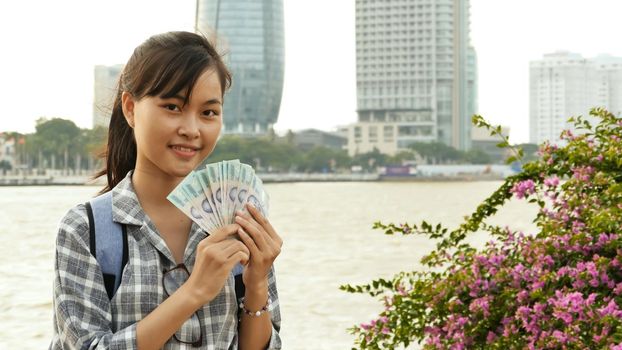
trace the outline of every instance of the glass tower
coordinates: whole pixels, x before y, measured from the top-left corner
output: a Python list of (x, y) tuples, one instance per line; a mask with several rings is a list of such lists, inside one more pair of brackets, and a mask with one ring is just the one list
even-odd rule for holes
[(196, 31), (205, 35), (215, 44), (219, 52), (224, 53), (224, 58), (233, 76), (232, 89), (225, 95), (224, 112), (224, 132), (228, 134), (257, 135), (266, 133), (277, 120), (281, 101), (284, 75), (284, 29), (282, 0), (197, 0), (196, 17)]

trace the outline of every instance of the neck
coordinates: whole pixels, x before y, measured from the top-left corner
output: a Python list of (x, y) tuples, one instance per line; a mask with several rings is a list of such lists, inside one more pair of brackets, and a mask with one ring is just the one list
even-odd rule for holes
[(137, 195), (143, 207), (145, 206), (172, 209), (177, 208), (170, 202), (166, 198), (171, 191), (184, 179), (182, 178), (172, 176), (159, 171), (155, 171), (141, 167), (137, 165), (132, 176), (132, 184)]

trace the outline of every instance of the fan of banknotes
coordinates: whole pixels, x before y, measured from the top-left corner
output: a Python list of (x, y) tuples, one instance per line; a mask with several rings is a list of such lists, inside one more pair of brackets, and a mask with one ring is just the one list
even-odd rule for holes
[(204, 231), (209, 232), (223, 226), (234, 222), (235, 213), (238, 209), (246, 212), (245, 203), (250, 202), (267, 218), (269, 197), (263, 188), (263, 183), (250, 165), (242, 163), (238, 160), (227, 160), (219, 162), (201, 165), (187, 175), (181, 183), (168, 195), (167, 199), (171, 202), (201, 227)]

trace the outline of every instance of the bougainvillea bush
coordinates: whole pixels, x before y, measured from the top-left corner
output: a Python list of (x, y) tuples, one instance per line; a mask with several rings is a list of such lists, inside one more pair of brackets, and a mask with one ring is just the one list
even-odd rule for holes
[[(343, 285), (341, 289), (356, 293), (368, 293), (380, 299), (385, 308), (376, 319), (350, 328), (359, 349), (391, 349), (419, 342), (424, 349), (622, 349), (622, 120), (603, 109), (594, 109), (590, 113), (598, 122), (596, 126), (581, 117), (569, 119), (575, 125), (576, 135), (567, 130), (561, 133), (560, 147), (546, 142), (539, 146), (539, 159), (523, 165), (521, 172), (510, 177), (457, 228), (451, 231), (439, 224), (383, 224), (378, 222), (373, 225), (388, 234), (421, 235), (437, 241), (436, 248), (421, 260), (424, 267), (421, 271), (401, 272), (392, 279), (378, 279), (366, 285)], [(485, 221), (513, 196), (540, 206), (534, 221), (538, 232), (517, 232), (506, 226), (492, 226)], [(523, 151), (509, 147), (507, 138), (480, 117), (475, 115), (472, 122), (503, 138), (500, 147), (508, 147), (516, 153), (509, 161), (521, 161)], [(475, 231), (488, 231), (491, 240), (478, 249), (465, 242), (465, 236)]]

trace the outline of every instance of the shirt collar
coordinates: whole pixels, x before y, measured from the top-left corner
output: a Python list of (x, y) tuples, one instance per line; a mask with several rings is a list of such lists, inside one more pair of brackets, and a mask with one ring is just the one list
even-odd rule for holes
[(145, 221), (145, 214), (136, 195), (131, 179), (134, 170), (130, 170), (127, 174), (124, 179), (119, 182), (112, 190), (113, 221), (123, 224), (142, 226)]
[[(120, 181), (112, 190), (113, 221), (122, 224), (140, 226), (140, 231), (143, 232), (152, 245), (157, 249), (172, 262), (175, 262), (170, 251), (161, 237), (157, 234), (157, 230), (153, 223), (146, 215), (138, 199), (132, 183), (132, 178), (133, 170), (130, 170), (123, 180)], [(194, 221), (192, 224), (186, 249), (184, 253), (184, 261), (189, 268), (193, 265), (194, 256), (194, 252), (198, 243), (208, 235)]]

